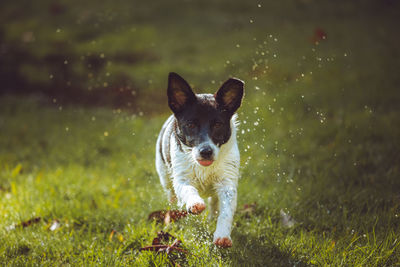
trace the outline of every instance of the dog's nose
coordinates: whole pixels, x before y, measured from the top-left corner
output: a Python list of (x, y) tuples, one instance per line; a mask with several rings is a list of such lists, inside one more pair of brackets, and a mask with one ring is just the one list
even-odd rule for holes
[(212, 157), (213, 151), (211, 147), (210, 146), (206, 146), (202, 148), (201, 147), (200, 154), (203, 159), (210, 159)]

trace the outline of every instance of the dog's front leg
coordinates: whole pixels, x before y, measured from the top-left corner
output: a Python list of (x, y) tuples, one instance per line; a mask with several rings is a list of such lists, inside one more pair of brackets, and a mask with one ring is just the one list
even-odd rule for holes
[(232, 245), (231, 237), (230, 236), (231, 232), (234, 213), (236, 209), (237, 195), (237, 190), (235, 185), (225, 185), (218, 188), (217, 189), (218, 196), (219, 200), (219, 213), (216, 230), (214, 234), (214, 244), (221, 247), (231, 247)]
[(173, 184), (176, 195), (178, 198), (178, 204), (181, 205), (186, 205), (186, 207), (187, 211), (194, 214), (198, 214), (202, 212), (205, 208), (206, 207), (203, 199), (200, 197), (198, 192), (196, 188), (190, 184), (190, 182), (186, 179), (178, 177), (175, 177), (174, 180)]

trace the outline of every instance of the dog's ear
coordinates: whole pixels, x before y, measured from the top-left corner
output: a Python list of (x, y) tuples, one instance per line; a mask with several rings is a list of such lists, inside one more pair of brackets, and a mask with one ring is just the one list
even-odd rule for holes
[(216, 92), (215, 97), (217, 104), (223, 109), (227, 111), (232, 114), (240, 107), (244, 92), (244, 82), (238, 79), (234, 78), (230, 78), (222, 85), (220, 89)]
[(186, 106), (191, 104), (196, 101), (196, 97), (192, 90), (190, 86), (182, 77), (175, 73), (171, 71), (168, 78), (168, 87), (167, 91), (168, 97), (168, 103), (170, 108), (174, 113), (178, 113), (182, 111)]

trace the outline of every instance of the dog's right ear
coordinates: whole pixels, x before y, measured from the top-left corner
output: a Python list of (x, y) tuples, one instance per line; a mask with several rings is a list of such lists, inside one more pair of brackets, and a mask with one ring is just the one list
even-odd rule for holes
[(168, 103), (170, 108), (175, 114), (179, 113), (188, 105), (192, 104), (196, 101), (196, 97), (192, 90), (190, 86), (182, 77), (175, 73), (171, 71), (168, 78), (168, 87), (167, 91), (168, 99)]
[(244, 93), (244, 82), (238, 79), (234, 78), (230, 78), (222, 85), (220, 89), (216, 92), (215, 97), (218, 104), (222, 109), (228, 111), (232, 116), (236, 110), (240, 107)]

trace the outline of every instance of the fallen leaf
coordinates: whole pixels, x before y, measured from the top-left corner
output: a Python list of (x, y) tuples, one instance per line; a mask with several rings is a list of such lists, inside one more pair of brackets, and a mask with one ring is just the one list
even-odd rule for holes
[(123, 235), (117, 231), (113, 229), (112, 230), (109, 237), (109, 241), (111, 242), (114, 236), (115, 235), (120, 242), (123, 242), (124, 240)]
[(41, 217), (36, 217), (34, 218), (33, 218), (29, 220), (22, 222), (18, 225), (16, 225), (16, 227), (20, 227), (22, 226), (24, 228), (32, 225), (33, 224), (39, 223), (41, 221)]
[(169, 210), (167, 211), (163, 210), (159, 210), (161, 211), (156, 211), (149, 214), (148, 219), (149, 220), (155, 220), (159, 223), (163, 223), (167, 225), (172, 222), (176, 221), (182, 218), (187, 216), (189, 214), (185, 211), (175, 210)]
[(16, 228), (20, 227), (25, 228), (32, 225), (33, 224), (39, 223), (41, 221), (41, 217), (37, 217), (24, 221), (18, 224), (14, 224), (7, 227), (6, 226), (6, 230), (11, 231), (9, 230), (14, 230)]
[(257, 203), (255, 201), (254, 203), (248, 204), (244, 204), (242, 209), (239, 212), (247, 218), (249, 218), (253, 215), (254, 215), (255, 212), (257, 207)]
[(166, 232), (161, 231), (157, 233), (157, 237), (153, 239), (152, 245), (156, 245), (161, 244), (162, 241), (167, 242), (171, 240), (171, 239), (175, 239), (176, 238), (167, 232)]
[[(151, 246), (146, 246), (139, 249), (141, 251), (152, 251), (158, 253), (165, 253), (167, 256), (172, 266), (182, 266), (176, 261), (179, 261), (185, 266), (189, 264), (186, 261), (186, 253), (191, 255), (196, 256), (188, 251), (182, 247), (182, 241), (176, 238), (172, 235), (167, 232), (161, 231), (157, 233), (157, 237), (154, 238)], [(178, 253), (172, 253), (176, 251)], [(171, 244), (170, 242), (173, 240)]]
[[(146, 251), (165, 252), (166, 254), (170, 254), (173, 250), (174, 251), (182, 252), (186, 254), (189, 252), (184, 249), (180, 247), (182, 243), (182, 241), (178, 239), (166, 232), (161, 231), (157, 233), (157, 237), (154, 238), (151, 246), (147, 246), (140, 248), (140, 251)], [(171, 240), (174, 239), (174, 241), (170, 246), (167, 242)], [(163, 244), (162, 241), (167, 243)]]

